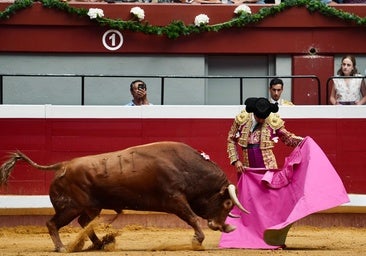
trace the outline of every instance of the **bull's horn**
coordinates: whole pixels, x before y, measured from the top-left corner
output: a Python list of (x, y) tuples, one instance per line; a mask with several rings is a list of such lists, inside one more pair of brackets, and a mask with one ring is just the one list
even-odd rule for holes
[(228, 191), (231, 199), (232, 199), (234, 204), (242, 211), (249, 214), (249, 211), (244, 208), (239, 201), (236, 194), (236, 189), (235, 185), (231, 184), (228, 187)]
[(240, 218), (240, 216), (239, 215), (235, 215), (231, 213), (229, 213), (228, 216), (232, 218)]

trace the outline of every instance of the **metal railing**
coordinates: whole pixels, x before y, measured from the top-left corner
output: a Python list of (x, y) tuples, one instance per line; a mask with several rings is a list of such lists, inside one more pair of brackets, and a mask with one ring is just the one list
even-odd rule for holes
[(239, 98), (240, 104), (244, 104), (243, 91), (244, 93), (244, 79), (271, 79), (276, 77), (283, 79), (311, 79), (317, 81), (317, 85), (318, 105), (321, 101), (321, 90), (320, 81), (318, 77), (314, 75), (303, 75), (281, 76), (214, 76), (210, 75), (204, 76), (188, 76), (166, 75), (114, 75), (92, 74), (84, 75), (86, 74), (19, 74), (0, 74), (0, 104), (3, 104), (3, 78), (6, 77), (64, 77), (80, 77), (81, 93), (81, 105), (85, 105), (85, 78), (133, 78), (138, 77), (139, 79), (150, 78), (160, 79), (161, 93), (161, 105), (164, 105), (164, 103), (166, 79), (231, 79), (238, 80), (239, 88)]

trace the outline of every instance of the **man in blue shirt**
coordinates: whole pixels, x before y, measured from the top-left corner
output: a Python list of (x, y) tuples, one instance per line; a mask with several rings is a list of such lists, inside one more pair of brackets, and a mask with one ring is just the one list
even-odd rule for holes
[(153, 105), (148, 101), (147, 94), (147, 87), (145, 83), (141, 80), (134, 80), (136, 81), (132, 81), (130, 85), (130, 90), (131, 94), (133, 97), (133, 99), (127, 104), (124, 106), (134, 106), (149, 105)]

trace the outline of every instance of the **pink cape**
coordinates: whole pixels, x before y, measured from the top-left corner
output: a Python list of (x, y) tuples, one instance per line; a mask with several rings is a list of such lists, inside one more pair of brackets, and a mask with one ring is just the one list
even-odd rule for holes
[(288, 231), (293, 223), (300, 219), (313, 213), (335, 207), (350, 201), (342, 182), (334, 168), (324, 153), (312, 138), (306, 137), (302, 143), (286, 158), (284, 166), (281, 170), (270, 170), (248, 169), (238, 180), (238, 197), (245, 208), (249, 210), (251, 214), (246, 214), (235, 208), (231, 212), (241, 218), (227, 218), (227, 223), (236, 226), (236, 230), (230, 233), (222, 233), (219, 247), (226, 248), (276, 249), (284, 245)]

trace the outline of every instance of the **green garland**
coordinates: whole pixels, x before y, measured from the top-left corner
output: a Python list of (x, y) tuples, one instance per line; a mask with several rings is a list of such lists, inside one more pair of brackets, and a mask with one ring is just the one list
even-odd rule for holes
[[(119, 19), (111, 19), (103, 17), (98, 17), (92, 21), (104, 26), (122, 31), (127, 30), (148, 34), (159, 35), (164, 35), (170, 38), (175, 39), (181, 36), (185, 36), (196, 33), (208, 32), (212, 31), (217, 32), (224, 29), (245, 27), (246, 25), (258, 23), (268, 17), (272, 16), (292, 7), (306, 7), (309, 12), (318, 12), (326, 16), (337, 18), (346, 22), (350, 22), (362, 26), (366, 26), (366, 18), (362, 18), (354, 14), (339, 10), (324, 4), (318, 0), (286, 0), (280, 4), (261, 8), (256, 14), (250, 14), (242, 12), (234, 17), (230, 20), (219, 24), (195, 26), (194, 24), (187, 25), (180, 21), (173, 21), (169, 24), (165, 26), (155, 26), (151, 25), (147, 22), (139, 22), (134, 19), (126, 21)], [(68, 3), (57, 0), (39, 0), (44, 7), (56, 9), (66, 12), (70, 14), (89, 18), (87, 9), (71, 7)], [(13, 4), (9, 6), (2, 12), (0, 12), (0, 20), (4, 19), (8, 19), (18, 11), (22, 9), (32, 7), (34, 0), (16, 0)]]

